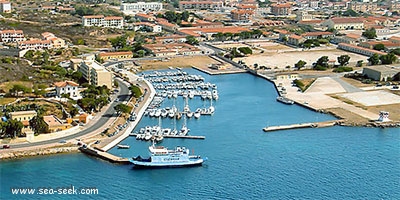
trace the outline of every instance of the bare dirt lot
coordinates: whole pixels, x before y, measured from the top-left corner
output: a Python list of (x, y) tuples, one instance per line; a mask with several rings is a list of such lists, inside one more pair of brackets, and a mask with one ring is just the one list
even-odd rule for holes
[(206, 67), (211, 64), (218, 64), (219, 62), (207, 56), (186, 56), (182, 57), (175, 57), (167, 60), (163, 59), (162, 61), (158, 60), (144, 60), (139, 62), (142, 67), (142, 70), (161, 69), (167, 68), (170, 67), (180, 67), (182, 68), (195, 66), (202, 67)]

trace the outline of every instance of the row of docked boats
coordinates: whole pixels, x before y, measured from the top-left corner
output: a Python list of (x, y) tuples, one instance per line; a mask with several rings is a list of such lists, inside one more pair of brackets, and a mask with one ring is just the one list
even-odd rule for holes
[(185, 107), (184, 111), (180, 111), (175, 107), (170, 108), (169, 107), (163, 108), (155, 108), (149, 109), (145, 111), (144, 116), (155, 117), (168, 118), (172, 118), (181, 119), (182, 115), (186, 115), (189, 118), (195, 117), (193, 118), (198, 119), (203, 115), (213, 115), (215, 111), (215, 107), (211, 106), (207, 108), (198, 108), (194, 111), (191, 111), (189, 107)]
[(218, 92), (217, 90), (213, 90), (209, 91), (209, 90), (204, 91), (198, 90), (164, 90), (156, 93), (157, 98), (158, 97), (169, 98), (177, 98), (178, 96), (182, 96), (183, 98), (187, 98), (192, 99), (197, 96), (201, 97), (202, 100), (210, 99), (214, 100), (218, 100), (219, 98)]

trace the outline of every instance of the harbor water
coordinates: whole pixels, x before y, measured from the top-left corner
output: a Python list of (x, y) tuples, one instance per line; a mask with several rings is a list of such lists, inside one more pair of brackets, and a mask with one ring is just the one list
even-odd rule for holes
[[(287, 105), (276, 101), (277, 92), (271, 83), (261, 78), (248, 74), (241, 74), (210, 76), (192, 69), (184, 69), (191, 74), (200, 74), (218, 87), (219, 99), (212, 103), (216, 112), (211, 116), (202, 116), (198, 119), (186, 119), (187, 126), (190, 130), (189, 134), (205, 136), (205, 140), (165, 138), (161, 144), (168, 147), (185, 146), (194, 153), (209, 158), (201, 167), (142, 170), (133, 169), (131, 165), (123, 165), (115, 164), (82, 154), (67, 154), (0, 162), (0, 199), (189, 199), (400, 199), (400, 129), (396, 128), (381, 129), (377, 128), (351, 127), (305, 128), (264, 133), (261, 129), (267, 126), (332, 120), (336, 118), (326, 114), (317, 113), (297, 105)], [(76, 188), (85, 187), (98, 188), (98, 195), (16, 195), (11, 192), (10, 188), (66, 187), (71, 185)], [(113, 148), (108, 152), (123, 157), (146, 156), (150, 142), (136, 140), (135, 137), (129, 137), (120, 143), (129, 145), (130, 149)], [(210, 106), (210, 100), (202, 101), (198, 96), (188, 101), (192, 110), (198, 107)], [(136, 129), (149, 125), (158, 125), (160, 120), (144, 116)], [(162, 119), (162, 127), (173, 128), (173, 119)], [(181, 111), (185, 103), (180, 96), (175, 104)], [(162, 106), (172, 107), (173, 100), (165, 100)], [(183, 119), (176, 121), (177, 128), (182, 127)]]

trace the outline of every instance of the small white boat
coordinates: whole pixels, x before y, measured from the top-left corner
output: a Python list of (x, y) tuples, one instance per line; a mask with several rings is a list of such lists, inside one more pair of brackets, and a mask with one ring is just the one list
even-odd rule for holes
[(194, 114), (194, 116), (196, 119), (200, 118), (201, 114), (200, 111), (196, 111)]
[(188, 118), (191, 118), (194, 114), (194, 113), (190, 111), (189, 110), (186, 114)]
[(120, 144), (116, 146), (120, 149), (129, 149), (130, 147), (131, 146), (127, 145)]

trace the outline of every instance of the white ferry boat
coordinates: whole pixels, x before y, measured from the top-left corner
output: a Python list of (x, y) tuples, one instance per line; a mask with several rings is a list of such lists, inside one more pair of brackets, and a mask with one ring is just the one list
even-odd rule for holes
[(277, 101), (282, 102), (282, 103), (291, 105), (294, 104), (294, 101), (285, 97), (282, 96), (278, 96), (277, 99)]
[(197, 166), (201, 165), (206, 159), (201, 158), (201, 156), (197, 155), (189, 155), (190, 151), (184, 147), (177, 147), (173, 150), (169, 150), (165, 147), (161, 146), (155, 146), (153, 141), (153, 144), (149, 147), (150, 157), (146, 158), (141, 158), (143, 157), (138, 156), (134, 158), (129, 158), (129, 161), (134, 164), (135, 167), (144, 168), (153, 168), (176, 167), (184, 167)]

